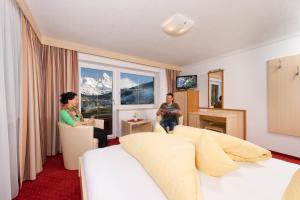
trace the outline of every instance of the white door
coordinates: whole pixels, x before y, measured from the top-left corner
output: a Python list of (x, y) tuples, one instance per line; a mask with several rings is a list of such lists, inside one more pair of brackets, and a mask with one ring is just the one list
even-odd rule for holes
[(89, 118), (93, 116), (97, 119), (104, 119), (104, 129), (109, 133), (108, 138), (115, 138), (117, 134), (116, 133), (116, 128), (117, 124), (116, 119), (115, 100), (116, 98), (114, 92), (117, 84), (113, 83), (116, 78), (117, 74), (114, 68), (106, 66), (100, 64), (96, 64), (88, 62), (79, 62), (80, 88), (79, 86), (80, 94), (80, 106), (82, 114), (85, 118)]

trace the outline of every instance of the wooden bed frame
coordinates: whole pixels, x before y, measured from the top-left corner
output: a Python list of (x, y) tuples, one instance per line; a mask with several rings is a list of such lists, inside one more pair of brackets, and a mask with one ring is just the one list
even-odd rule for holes
[(87, 194), (86, 181), (84, 177), (85, 177), (84, 170), (84, 166), (82, 161), (82, 157), (79, 157), (79, 175), (80, 179), (81, 191), (81, 199), (83, 200), (85, 200), (89, 199), (87, 198)]

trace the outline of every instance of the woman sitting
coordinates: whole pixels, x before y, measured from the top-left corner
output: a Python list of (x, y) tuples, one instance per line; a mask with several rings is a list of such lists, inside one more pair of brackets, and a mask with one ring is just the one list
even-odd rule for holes
[[(77, 94), (72, 92), (69, 92), (61, 94), (60, 102), (64, 105), (60, 112), (60, 118), (61, 122), (69, 125), (74, 127), (84, 125), (90, 125), (94, 124), (94, 119), (92, 118), (85, 122), (81, 113), (78, 108), (78, 104), (79, 100)], [(103, 129), (98, 128), (94, 127), (94, 138), (98, 138), (98, 147), (101, 148), (107, 146), (107, 135)]]

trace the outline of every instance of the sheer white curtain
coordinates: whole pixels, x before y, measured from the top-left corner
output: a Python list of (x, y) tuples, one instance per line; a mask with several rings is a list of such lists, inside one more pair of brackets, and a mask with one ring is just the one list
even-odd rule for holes
[(15, 1), (13, 0), (0, 0), (0, 163), (0, 200), (9, 200), (16, 196), (19, 188), (18, 183), (18, 159), (17, 155), (18, 149), (18, 133), (19, 99), (19, 76), (20, 54), (20, 13)]
[(160, 84), (159, 91), (159, 101), (158, 106), (159, 106), (166, 101), (166, 94), (168, 93), (167, 82), (166, 73), (166, 69), (160, 69), (160, 81), (159, 86)]

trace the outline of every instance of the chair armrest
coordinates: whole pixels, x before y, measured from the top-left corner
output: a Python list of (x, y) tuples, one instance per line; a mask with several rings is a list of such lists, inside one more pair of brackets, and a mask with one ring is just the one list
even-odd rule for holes
[(183, 125), (184, 118), (182, 114), (181, 116), (178, 117), (178, 125)]
[[(92, 126), (102, 129), (104, 129), (104, 120), (102, 119), (94, 119), (94, 123), (88, 126)], [(84, 121), (88, 121), (90, 119), (88, 118), (84, 118)]]
[(104, 129), (104, 120), (100, 119), (95, 119), (95, 121), (94, 126), (101, 129)]
[(162, 118), (161, 115), (157, 115), (156, 118), (156, 120), (159, 124)]

